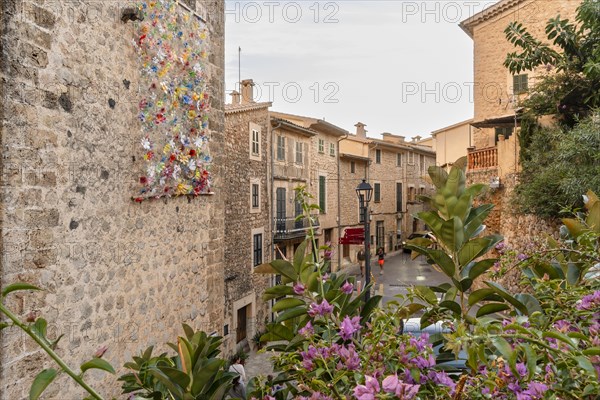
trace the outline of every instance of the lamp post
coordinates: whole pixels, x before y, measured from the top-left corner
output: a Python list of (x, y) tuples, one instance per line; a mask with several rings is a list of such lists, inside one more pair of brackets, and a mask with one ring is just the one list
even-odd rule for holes
[(370, 184), (369, 185), (364, 178), (361, 183), (357, 186), (356, 191), (358, 196), (361, 213), (363, 217), (365, 239), (364, 237), (365, 266), (365, 272), (366, 276), (365, 283), (367, 290), (365, 294), (365, 304), (370, 298), (370, 287), (369, 289), (371, 271), (370, 264), (370, 226), (368, 206), (369, 202), (370, 202), (373, 190)]

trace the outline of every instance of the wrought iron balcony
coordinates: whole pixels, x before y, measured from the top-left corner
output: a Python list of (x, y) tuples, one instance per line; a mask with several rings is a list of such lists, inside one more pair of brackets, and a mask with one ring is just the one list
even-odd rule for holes
[[(275, 241), (280, 241), (304, 237), (310, 226), (307, 217), (297, 220), (294, 218), (274, 218), (274, 237)], [(313, 229), (319, 228), (319, 221), (317, 215), (311, 216)]]

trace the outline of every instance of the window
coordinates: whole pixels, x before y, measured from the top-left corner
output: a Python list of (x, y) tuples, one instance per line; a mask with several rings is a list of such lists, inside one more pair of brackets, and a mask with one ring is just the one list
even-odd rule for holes
[(334, 143), (330, 143), (329, 150), (330, 157), (331, 156), (335, 156), (335, 147)]
[(513, 127), (498, 127), (496, 128), (495, 129), (495, 142), (496, 144), (499, 140), (499, 135), (504, 135), (505, 139), (506, 139), (512, 135), (513, 131)]
[(403, 187), (402, 183), (396, 183), (396, 212), (401, 213), (403, 209), (403, 203), (402, 205), (403, 195)]
[(513, 93), (516, 94), (520, 94), (524, 93), (528, 91), (528, 75), (526, 74), (522, 74), (518, 75), (514, 75), (513, 78)]
[(303, 143), (301, 142), (296, 142), (295, 146), (296, 148), (296, 155), (295, 160), (296, 158), (296, 163), (301, 164), (303, 164)]
[(408, 196), (408, 201), (411, 202), (415, 202), (416, 200), (416, 189), (413, 187), (409, 187)]
[(350, 163), (350, 171), (353, 175), (355, 172), (355, 163), (356, 162), (352, 161)]
[(321, 213), (326, 213), (326, 177), (324, 176), (319, 176), (319, 206), (321, 210)]
[(253, 183), (251, 189), (251, 204), (253, 209), (255, 209), (259, 208), (260, 203), (259, 202), (259, 184)]
[(375, 161), (377, 164), (381, 164), (381, 150), (377, 149), (376, 148), (375, 155)]
[(425, 172), (425, 160), (424, 155), (419, 155), (419, 162), (421, 174), (424, 174)]
[(420, 187), (419, 191), (419, 195), (421, 196), (425, 196), (426, 193), (425, 192), (426, 188), (425, 190), (425, 187)]
[(402, 165), (402, 153), (397, 153), (397, 166), (401, 167)]
[(251, 151), (252, 155), (257, 156), (260, 154), (260, 135), (258, 130), (252, 128), (251, 133)]
[(262, 264), (263, 260), (262, 249), (263, 251), (263, 242), (262, 244), (263, 237), (262, 233), (258, 233), (253, 235), (253, 262), (255, 267), (261, 264)]
[(324, 153), (324, 139), (318, 139), (318, 149), (319, 153)]
[(281, 136), (277, 136), (277, 159), (280, 160), (285, 160), (285, 137)]
[(411, 152), (409, 152), (408, 155), (408, 159), (407, 163), (410, 165), (414, 165), (415, 161), (414, 158), (415, 154)]
[(375, 203), (379, 203), (381, 200), (381, 187), (380, 183), (374, 183), (374, 201)]

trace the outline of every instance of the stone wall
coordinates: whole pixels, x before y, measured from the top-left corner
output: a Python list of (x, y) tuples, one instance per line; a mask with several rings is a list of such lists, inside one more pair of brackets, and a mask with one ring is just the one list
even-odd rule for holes
[[(270, 276), (253, 274), (253, 252), (252, 231), (262, 227), (263, 243), (263, 263), (271, 261), (270, 196), (269, 166), (270, 160), (270, 138), (268, 106), (264, 104), (263, 108), (232, 111), (226, 110), (225, 124), (226, 128), (226, 150), (227, 157), (225, 179), (225, 258), (225, 323), (229, 325), (229, 334), (226, 338), (226, 353), (234, 353), (236, 345), (237, 308), (250, 305), (246, 332), (249, 341), (255, 331), (264, 328), (264, 322), (269, 310), (268, 303), (262, 300), (262, 294), (269, 285)], [(250, 154), (250, 128), (260, 130), (260, 157), (251, 159)], [(251, 183), (259, 183), (259, 209), (251, 208)]]
[[(124, 373), (123, 363), (150, 345), (174, 341), (184, 322), (207, 331), (221, 333), (223, 322), (224, 269), (222, 244), (224, 240), (223, 151), (224, 1), (205, 1), (211, 40), (209, 88), (213, 102), (210, 117), (215, 195), (192, 198), (177, 198), (133, 203), (130, 198), (138, 192), (141, 163), (137, 94), (140, 68), (133, 46), (134, 24), (120, 22), (122, 4), (110, 1), (44, 1), (4, 0), (1, 5), (2, 61), (0, 88), (2, 163), (0, 209), (2, 256), (0, 274), (2, 286), (21, 280), (45, 288), (39, 294), (23, 293), (12, 296), (8, 304), (21, 318), (32, 310), (50, 321), (49, 337), (65, 334), (57, 350), (74, 367), (91, 358), (97, 348), (104, 345), (109, 348), (105, 358), (117, 368), (117, 376), (94, 372), (87, 376), (106, 397), (119, 396), (118, 375)], [(54, 365), (22, 334), (11, 328), (0, 335), (0, 400), (24, 399), (37, 371)], [(63, 375), (49, 387), (46, 398), (63, 400), (84, 398), (84, 394)]]

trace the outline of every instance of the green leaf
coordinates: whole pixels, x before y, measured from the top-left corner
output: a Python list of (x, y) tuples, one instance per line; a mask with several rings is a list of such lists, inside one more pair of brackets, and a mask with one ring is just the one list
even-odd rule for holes
[(472, 206), (473, 199), (471, 195), (467, 193), (465, 193), (459, 197), (453, 211), (454, 215), (460, 219), (464, 222), (467, 218)]
[(319, 272), (315, 271), (316, 272), (311, 273), (307, 280), (306, 285), (306, 287), (309, 291), (314, 292), (318, 292), (319, 290), (319, 286), (320, 276)]
[(469, 278), (465, 278), (460, 281), (458, 286), (461, 291), (464, 292), (468, 291), (471, 287), (473, 283), (473, 280)]
[(429, 212), (422, 212), (418, 213), (419, 219), (425, 223), (434, 234), (436, 236), (440, 235), (440, 230), (442, 225), (444, 221), (437, 212), (427, 211)]
[(465, 171), (456, 164), (461, 160), (459, 159), (452, 167), (447, 180), (445, 187), (456, 197), (461, 196), (465, 189), (466, 179)]
[(253, 273), (262, 274), (277, 274), (277, 271), (268, 263), (264, 263), (257, 266), (253, 269)]
[(489, 300), (500, 301), (503, 299), (497, 295), (493, 289), (479, 289), (474, 291), (469, 295), (468, 302), (469, 306), (472, 306), (479, 302), (485, 300)]
[(499, 312), (510, 309), (510, 308), (507, 304), (503, 303), (490, 303), (483, 305), (478, 311), (477, 309), (476, 317), (478, 318), (487, 315)]
[(485, 254), (493, 248), (498, 243), (503, 240), (503, 237), (499, 235), (489, 235), (489, 236), (472, 239), (466, 242), (462, 248), (459, 253), (459, 265), (466, 265), (475, 259), (480, 257)]
[(493, 258), (494, 259), (487, 259), (479, 261), (474, 264), (466, 271), (467, 275), (471, 280), (475, 280), (478, 277), (486, 272), (491, 268), (492, 268), (497, 259)]
[(513, 305), (517, 310), (523, 314), (527, 315), (528, 311), (525, 305), (516, 299), (511, 295), (499, 284), (492, 282), (487, 281), (484, 283), (492, 289), (506, 301)]
[(439, 189), (445, 186), (448, 179), (448, 175), (447, 171), (443, 168), (433, 165), (428, 168), (428, 173), (434, 185)]
[(522, 344), (521, 346), (524, 350), (526, 357), (526, 364), (528, 372), (528, 377), (527, 379), (528, 381), (532, 379), (535, 373), (537, 361), (537, 357), (534, 351), (529, 344)]
[(447, 300), (439, 303), (439, 307), (448, 309), (449, 310), (453, 312), (456, 316), (460, 316), (461, 314), (461, 308), (459, 304), (457, 302), (449, 300)]
[(30, 389), (29, 396), (29, 400), (37, 400), (49, 385), (53, 381), (57, 375), (57, 371), (54, 369), (43, 369), (35, 378)]
[(10, 293), (15, 291), (28, 290), (41, 290), (41, 289), (37, 287), (27, 283), (15, 283), (7, 286), (2, 290), (2, 297), (6, 296)]
[(0, 331), (10, 326), (11, 326), (13, 325), (6, 322), (0, 322)]
[(534, 296), (524, 293), (515, 295), (515, 299), (524, 304), (527, 309), (527, 315), (531, 315), (535, 312), (543, 312), (542, 308), (538, 300)]
[(306, 249), (307, 245), (307, 241), (305, 239), (298, 247), (294, 255), (293, 266), (299, 274), (302, 270), (302, 266), (305, 258)]
[(306, 304), (303, 300), (296, 298), (285, 298), (280, 300), (273, 306), (272, 310), (275, 312), (282, 311), (294, 307), (306, 305)]
[(193, 351), (189, 342), (185, 339), (181, 337), (178, 337), (178, 353), (180, 357), (181, 364), (183, 372), (187, 374), (191, 373), (192, 369), (192, 361), (191, 354)]
[(494, 204), (484, 204), (470, 210), (470, 212), (466, 220), (464, 230), (465, 228), (465, 238), (469, 239), (473, 238), (475, 234), (478, 230), (494, 207)]
[(581, 268), (574, 263), (569, 262), (567, 265), (567, 273), (566, 275), (568, 284), (571, 285), (575, 285), (580, 281), (582, 272)]
[(293, 295), (295, 294), (293, 287), (285, 285), (278, 285), (266, 289), (263, 295), (263, 300), (267, 301), (272, 299), (276, 299), (282, 297), (282, 296)]
[(462, 247), (464, 240), (463, 224), (461, 220), (457, 217), (453, 216), (452, 218), (444, 222), (441, 227), (440, 230), (441, 233), (438, 239), (442, 241), (452, 252), (456, 252)]
[(438, 302), (437, 296), (435, 294), (430, 288), (423, 286), (416, 286), (414, 289), (416, 294), (427, 302), (432, 305), (436, 305)]
[(593, 348), (589, 348), (582, 351), (583, 354), (587, 356), (600, 356), (600, 347), (591, 347)]
[(182, 326), (183, 329), (187, 339), (190, 340), (191, 340), (195, 333), (194, 332), (193, 328), (192, 328), (188, 325), (184, 323)]
[(586, 227), (578, 220), (577, 219), (565, 218), (566, 219), (562, 219), (563, 224), (566, 226), (572, 236), (576, 239), (582, 234), (586, 231)]
[(593, 365), (588, 358), (587, 358), (583, 356), (578, 356), (575, 358), (578, 362), (579, 366), (595, 377), (597, 376), (596, 370), (595, 369)]
[(276, 322), (280, 323), (288, 320), (291, 319), (305, 315), (307, 311), (306, 307), (302, 306), (298, 307), (296, 307), (288, 309), (277, 315)]
[(492, 337), (491, 341), (494, 346), (504, 358), (508, 363), (515, 376), (520, 375), (516, 371), (516, 353), (512, 349), (511, 345), (502, 337), (496, 336), (497, 337)]
[(293, 332), (287, 327), (283, 325), (279, 324), (268, 324), (268, 332), (264, 335), (266, 340), (264, 341), (273, 341), (284, 340), (291, 341), (295, 336)]
[(172, 381), (172, 379), (156, 367), (152, 367), (148, 369), (148, 372), (160, 381), (169, 391), (175, 400), (182, 400), (184, 396), (184, 388)]
[(565, 335), (558, 332), (552, 331), (547, 331), (542, 333), (542, 337), (545, 338), (549, 338), (547, 337), (553, 338), (562, 342), (568, 345), (569, 347), (573, 348), (577, 348), (576, 342), (575, 344), (572, 340), (572, 339)]
[(271, 261), (270, 265), (279, 273), (294, 282), (298, 280), (298, 274), (295, 270), (292, 264), (284, 260), (279, 259)]
[(410, 318), (413, 315), (424, 308), (426, 307), (422, 304), (415, 303), (411, 303), (411, 304), (399, 309), (396, 315), (397, 318), (402, 319)]
[(84, 374), (87, 370), (92, 369), (98, 369), (103, 370), (112, 374), (116, 373), (115, 372), (114, 368), (106, 361), (100, 358), (94, 358), (90, 360), (81, 365), (81, 370)]
[(367, 303), (366, 303), (361, 311), (361, 324), (364, 324), (370, 317), (373, 310), (377, 308), (382, 298), (382, 296), (372, 296)]
[(440, 250), (430, 249), (425, 248), (420, 246), (411, 245), (407, 247), (422, 254), (426, 256), (435, 264), (449, 277), (453, 277), (455, 272), (455, 266), (453, 261), (447, 254)]

